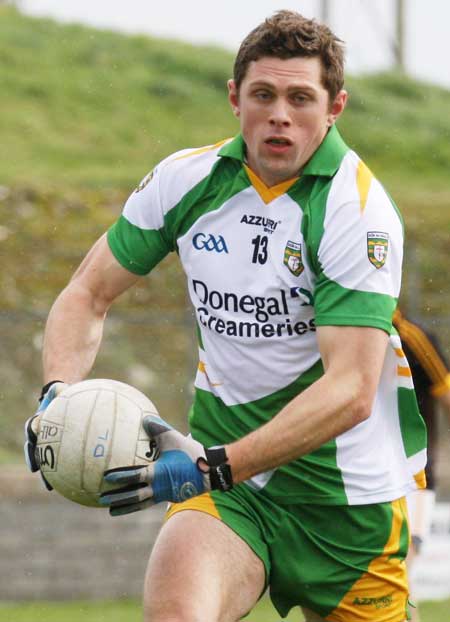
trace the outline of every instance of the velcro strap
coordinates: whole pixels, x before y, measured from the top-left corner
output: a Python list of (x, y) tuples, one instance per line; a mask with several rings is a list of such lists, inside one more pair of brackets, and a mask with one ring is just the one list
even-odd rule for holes
[(230, 465), (227, 462), (227, 455), (224, 447), (218, 447), (214, 448), (205, 448), (205, 453), (209, 469), (209, 473), (211, 488), (213, 490), (219, 490), (223, 492), (230, 491), (233, 487), (233, 479)]
[(210, 467), (215, 467), (227, 462), (227, 457), (225, 448), (222, 446), (218, 446), (220, 447), (205, 448), (205, 453), (207, 462)]

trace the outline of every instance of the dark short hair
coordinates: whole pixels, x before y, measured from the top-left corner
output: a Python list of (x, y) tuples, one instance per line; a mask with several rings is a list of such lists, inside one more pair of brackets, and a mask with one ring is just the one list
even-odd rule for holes
[(329, 94), (330, 102), (334, 101), (337, 94), (343, 87), (344, 81), (344, 65), (345, 59), (344, 44), (327, 26), (312, 19), (308, 19), (295, 11), (281, 10), (268, 18), (249, 33), (240, 46), (234, 64), (234, 80), (238, 91), (246, 74), (250, 63), (266, 56), (287, 59), (294, 57), (319, 57), (322, 67), (322, 84)]

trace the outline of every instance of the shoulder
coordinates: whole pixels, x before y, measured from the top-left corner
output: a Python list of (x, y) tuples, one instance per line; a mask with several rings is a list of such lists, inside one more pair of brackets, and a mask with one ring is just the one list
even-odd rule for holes
[(215, 165), (220, 158), (219, 152), (223, 144), (232, 139), (228, 139), (219, 143), (198, 148), (189, 148), (173, 153), (158, 164), (145, 176), (136, 189), (132, 192), (125, 205), (123, 215), (132, 223), (143, 228), (161, 228), (165, 215), (178, 205), (201, 181), (209, 176)]
[(324, 212), (323, 228), (325, 232), (337, 234), (340, 238), (346, 230), (352, 237), (359, 234), (367, 238), (368, 242), (372, 239), (388, 240), (403, 245), (403, 223), (399, 210), (392, 199), (382, 185), (362, 159), (355, 152), (350, 150), (344, 157), (338, 170), (332, 180), (327, 197)]
[(219, 152), (222, 146), (231, 139), (227, 139), (214, 144), (196, 148), (190, 148), (179, 151), (171, 155), (165, 159), (154, 169), (153, 174), (158, 185), (160, 197), (166, 209), (170, 209), (179, 203), (182, 198), (199, 183), (204, 179), (209, 176), (218, 160), (220, 159)]
[(340, 166), (333, 179), (328, 198), (328, 207), (336, 209), (346, 205), (356, 208), (360, 215), (369, 214), (374, 211), (387, 214), (402, 224), (400, 213), (392, 199), (367, 165), (354, 151), (349, 150), (343, 159)]

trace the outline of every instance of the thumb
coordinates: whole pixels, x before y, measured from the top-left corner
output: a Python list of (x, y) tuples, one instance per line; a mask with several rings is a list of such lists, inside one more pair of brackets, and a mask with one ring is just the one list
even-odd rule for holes
[(154, 441), (161, 452), (177, 449), (185, 450), (186, 438), (169, 424), (159, 417), (153, 415), (149, 415), (143, 418), (143, 426), (150, 439), (150, 442)]
[(164, 433), (173, 430), (172, 426), (166, 422), (161, 418), (155, 415), (146, 415), (143, 420), (143, 427), (148, 436), (152, 439), (159, 441), (159, 436)]
[(37, 412), (43, 412), (54, 399), (66, 389), (69, 385), (60, 381), (56, 381), (49, 389), (43, 397), (42, 401), (41, 401)]

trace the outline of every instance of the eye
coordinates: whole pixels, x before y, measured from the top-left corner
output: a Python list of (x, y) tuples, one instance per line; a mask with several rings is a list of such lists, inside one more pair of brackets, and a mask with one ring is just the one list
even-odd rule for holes
[(258, 90), (254, 92), (254, 94), (255, 98), (261, 101), (267, 101), (271, 99), (272, 98), (272, 94), (268, 91), (264, 90)]
[(300, 104), (306, 103), (308, 100), (309, 99), (307, 95), (303, 93), (295, 93), (292, 95), (292, 99), (295, 103)]

